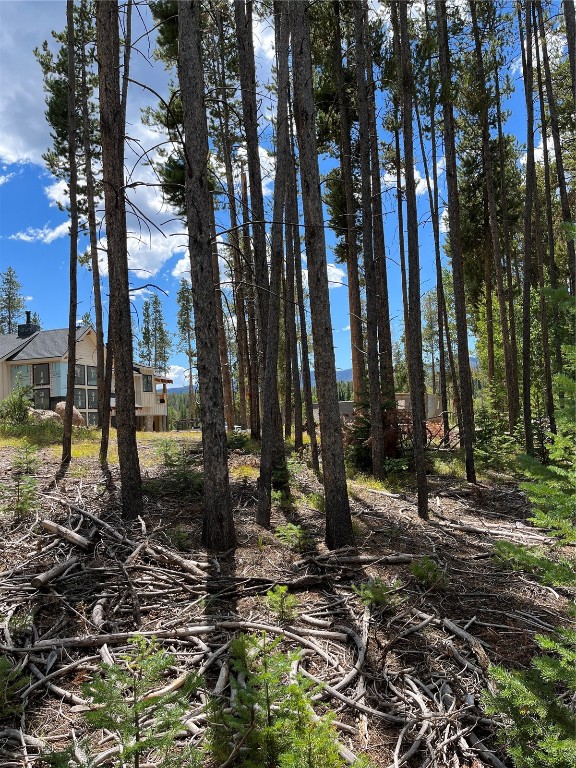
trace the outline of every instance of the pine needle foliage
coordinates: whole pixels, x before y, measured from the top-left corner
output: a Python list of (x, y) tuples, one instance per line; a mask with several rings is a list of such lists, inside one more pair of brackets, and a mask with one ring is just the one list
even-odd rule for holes
[(0, 720), (21, 714), (21, 700), (18, 694), (24, 686), (28, 684), (29, 679), (21, 675), (14, 667), (10, 660), (4, 656), (0, 656)]
[(344, 763), (338, 752), (337, 735), (329, 717), (316, 718), (310, 703), (311, 683), (293, 669), (299, 657), (298, 653), (284, 653), (278, 649), (281, 639), (272, 640), (265, 634), (252, 636), (240, 635), (233, 643), (231, 649), (232, 688), (230, 704), (214, 698), (210, 707), (210, 744), (216, 763), (250, 768), (343, 768)]
[(501, 729), (499, 738), (507, 750), (516, 768), (565, 768), (576, 765), (576, 713), (573, 708), (576, 697), (576, 631), (571, 629), (560, 629), (555, 636), (537, 636), (536, 641), (544, 654), (533, 658), (530, 669), (525, 671), (509, 671), (500, 666), (491, 668), (491, 675), (499, 688), (495, 695), (486, 694), (484, 699), (488, 713), (505, 715), (505, 726)]
[[(88, 724), (96, 729), (106, 729), (114, 734), (120, 747), (119, 753), (110, 757), (110, 764), (123, 768), (128, 766), (139, 767), (143, 758), (151, 756), (157, 768), (195, 767), (201, 765), (199, 751), (194, 748), (175, 750), (174, 743), (177, 734), (182, 731), (182, 719), (188, 710), (187, 698), (197, 688), (198, 680), (192, 674), (176, 692), (160, 693), (166, 685), (166, 675), (173, 667), (173, 657), (161, 649), (155, 641), (135, 636), (132, 649), (119, 657), (119, 663), (113, 665), (101, 664), (99, 673), (82, 689), (95, 707), (85, 715)], [(91, 765), (89, 739), (63, 753), (54, 753), (45, 757), (45, 761), (54, 766)]]

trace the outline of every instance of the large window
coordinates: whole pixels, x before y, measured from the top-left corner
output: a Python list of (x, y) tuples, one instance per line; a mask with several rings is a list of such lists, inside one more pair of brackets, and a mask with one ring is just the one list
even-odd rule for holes
[(98, 394), (96, 389), (87, 389), (88, 395), (87, 399), (88, 401), (88, 409), (95, 410), (98, 408)]
[(97, 370), (96, 366), (87, 366), (87, 386), (97, 386)]
[(86, 366), (79, 364), (75, 365), (75, 385), (85, 385), (86, 381)]
[(94, 412), (88, 412), (87, 417), (87, 424), (90, 426), (97, 426), (98, 420), (98, 414)]
[(76, 408), (82, 410), (86, 409), (86, 390), (81, 388), (74, 388), (74, 404)]
[(143, 392), (153, 392), (153, 379), (152, 375), (147, 374), (143, 374), (142, 378), (143, 386)]
[(49, 385), (50, 381), (49, 368), (49, 364), (37, 364), (33, 366), (33, 380), (34, 386), (45, 385)]
[(34, 407), (37, 409), (46, 410), (50, 410), (50, 392), (49, 388), (44, 388), (40, 389), (34, 389)]

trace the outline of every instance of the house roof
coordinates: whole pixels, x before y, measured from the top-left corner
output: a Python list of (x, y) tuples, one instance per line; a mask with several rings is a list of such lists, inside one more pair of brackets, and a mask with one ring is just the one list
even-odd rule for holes
[(0, 334), (0, 361), (8, 358), (20, 349), (30, 340), (29, 338), (23, 339), (14, 334)]
[[(0, 336), (0, 340), (9, 338), (14, 339), (19, 343), (13, 347), (15, 351), (11, 354), (6, 355), (6, 359), (16, 362), (29, 360), (62, 358), (66, 355), (68, 348), (68, 329), (56, 329), (54, 330), (39, 331), (23, 340), (16, 335)], [(90, 326), (82, 326), (76, 329), (76, 340), (79, 341), (90, 330)]]

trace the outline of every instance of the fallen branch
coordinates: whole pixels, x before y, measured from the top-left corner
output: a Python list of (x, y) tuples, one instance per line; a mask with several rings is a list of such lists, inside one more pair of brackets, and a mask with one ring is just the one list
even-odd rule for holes
[(40, 520), (39, 522), (42, 527), (46, 530), (57, 535), (71, 543), (79, 546), (84, 549), (88, 549), (91, 545), (91, 543), (88, 539), (65, 527), (49, 520)]
[(50, 569), (33, 577), (30, 583), (32, 587), (39, 588), (47, 585), (51, 581), (55, 579), (77, 563), (78, 561), (75, 556), (64, 562), (57, 564)]

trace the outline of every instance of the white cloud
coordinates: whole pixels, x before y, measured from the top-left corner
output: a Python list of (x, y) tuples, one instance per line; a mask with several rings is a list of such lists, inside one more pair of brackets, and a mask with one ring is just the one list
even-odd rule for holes
[(440, 214), (439, 229), (440, 233), (445, 234), (449, 232), (449, 226), (448, 209), (444, 208)]
[(50, 202), (51, 206), (66, 208), (69, 204), (69, 194), (67, 182), (61, 179), (53, 181), (50, 185), (44, 187), (44, 192)]
[(2, 175), (0, 175), (0, 186), (1, 186), (9, 182), (9, 181), (17, 174), (13, 172), (8, 174)]
[(340, 267), (332, 263), (328, 263), (327, 267), (329, 286), (329, 288), (337, 288), (345, 286), (344, 280), (346, 277), (346, 271)]
[(70, 224), (66, 221), (54, 228), (50, 228), (47, 224), (41, 229), (30, 227), (24, 231), (19, 232), (9, 236), (9, 240), (16, 240), (26, 242), (40, 242), (46, 244), (50, 244), (55, 240), (69, 235), (69, 230)]
[[(414, 174), (416, 186), (416, 195), (419, 196), (427, 193), (427, 185), (425, 177), (424, 178), (416, 166), (414, 169)], [(396, 172), (391, 172), (387, 171), (382, 176), (382, 184), (384, 189), (391, 190), (395, 190), (397, 185)], [(401, 184), (403, 189), (405, 189), (405, 176), (403, 172), (401, 175)]]
[(184, 386), (188, 385), (188, 376), (189, 374), (188, 369), (178, 365), (171, 365), (168, 370), (168, 377), (173, 379), (173, 383), (171, 386), (175, 387)]
[(27, 302), (32, 302), (34, 297), (30, 295), (29, 296), (25, 296), (24, 299)]

